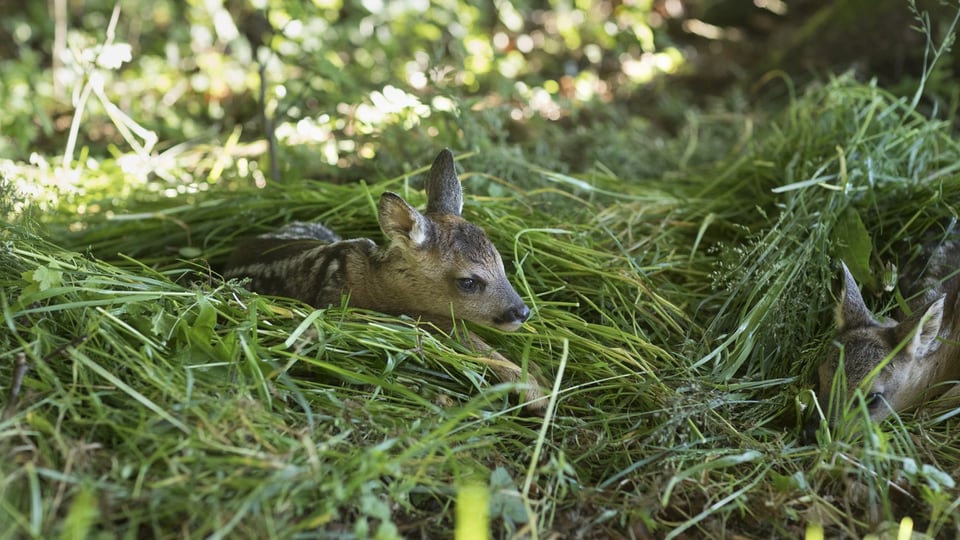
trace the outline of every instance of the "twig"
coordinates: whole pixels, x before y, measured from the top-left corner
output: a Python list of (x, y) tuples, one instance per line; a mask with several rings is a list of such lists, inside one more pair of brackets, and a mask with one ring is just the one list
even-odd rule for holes
[(270, 175), (272, 181), (280, 181), (279, 168), (276, 157), (276, 142), (273, 124), (267, 110), (268, 105), (266, 94), (268, 84), (266, 70), (267, 63), (273, 52), (268, 42), (273, 32), (269, 19), (268, 11), (264, 9), (242, 15), (241, 29), (249, 41), (258, 65), (259, 83), (259, 110), (265, 136), (267, 141), (270, 164)]
[(15, 409), (23, 379), (29, 368), (26, 358), (26, 355), (22, 352), (17, 352), (14, 362), (14, 371), (10, 391), (9, 399), (3, 415), (3, 420), (7, 420), (13, 413)]
[(272, 121), (267, 111), (266, 94), (267, 81), (266, 70), (266, 58), (262, 59), (258, 58), (260, 90), (259, 94), (261, 119), (262, 121), (268, 146), (268, 153), (270, 161), (270, 167), (271, 179), (275, 182), (279, 181), (279, 169), (276, 157), (276, 141)]
[[(6, 420), (14, 414), (19, 397), (23, 379), (29, 369), (29, 365), (25, 353), (21, 351), (17, 353), (14, 362), (14, 371), (12, 379), (8, 402), (3, 414), (2, 420)], [(42, 361), (46, 363), (52, 358), (61, 354), (67, 349), (78, 345), (86, 341), (89, 336), (80, 336), (61, 346), (44, 356)]]
[(63, 89), (60, 79), (60, 73), (63, 68), (63, 56), (66, 49), (67, 19), (67, 0), (54, 0), (53, 4), (54, 8), (54, 39), (52, 59), (53, 87), (55, 97), (60, 100), (63, 96)]
[[(97, 77), (90, 76), (82, 88), (79, 98), (74, 103), (75, 112), (72, 120), (67, 142), (63, 157), (63, 168), (71, 172), (71, 164), (73, 155), (77, 141), (80, 124), (90, 93), (94, 90), (94, 79), (99, 78), (101, 86), (103, 77), (96, 73)], [(115, 31), (117, 23), (119, 19), (120, 7), (119, 0), (115, 4), (106, 32), (105, 41), (103, 45), (104, 48), (112, 44), (115, 37)]]

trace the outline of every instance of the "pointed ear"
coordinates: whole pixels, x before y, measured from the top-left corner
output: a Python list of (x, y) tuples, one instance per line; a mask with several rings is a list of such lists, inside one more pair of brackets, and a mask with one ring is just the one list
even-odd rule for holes
[(927, 307), (925, 311), (918, 310), (909, 318), (897, 326), (895, 335), (901, 340), (908, 338), (912, 332), (911, 342), (907, 345), (907, 352), (915, 357), (924, 357), (937, 348), (938, 344), (937, 340), (942, 324), (945, 297), (941, 296)]
[(390, 241), (406, 248), (412, 248), (421, 246), (427, 241), (429, 230), (429, 221), (415, 209), (407, 203), (397, 194), (390, 192), (383, 192), (378, 204), (378, 219), (382, 230)]
[(450, 214), (460, 216), (462, 208), (462, 188), (455, 169), (453, 153), (448, 149), (444, 149), (439, 153), (432, 166), (426, 181), (427, 206), (426, 213)]
[(838, 329), (866, 326), (875, 322), (872, 314), (867, 307), (864, 301), (854, 278), (846, 265), (841, 261), (843, 276), (843, 290), (840, 303), (836, 307), (835, 317)]

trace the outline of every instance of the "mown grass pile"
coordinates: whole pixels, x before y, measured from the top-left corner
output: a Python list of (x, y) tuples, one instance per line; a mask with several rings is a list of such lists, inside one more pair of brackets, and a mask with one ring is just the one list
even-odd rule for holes
[(909, 516), (918, 532), (947, 537), (960, 533), (960, 451), (955, 410), (932, 408), (847, 433), (820, 432), (816, 441), (801, 441), (798, 420), (817, 360), (830, 341), (833, 276), (842, 257), (874, 292), (885, 264), (896, 264), (927, 228), (952, 226), (960, 199), (960, 147), (945, 123), (920, 116), (907, 101), (845, 78), (809, 90), (732, 146), (722, 160), (646, 179), (599, 173), (573, 178), (517, 162), (527, 181), (481, 192), (480, 155), (462, 160), (466, 218), (483, 226), (503, 254), (515, 286), (534, 311), (532, 319), (513, 335), (474, 328), (511, 360), (540, 366), (560, 390), (547, 417), (530, 416), (469, 351), (411, 320), (337, 306), (319, 310), (289, 301), (256, 296), (215, 273), (235, 240), (299, 218), (323, 221), (343, 235), (380, 238), (373, 209), (376, 194), (388, 188), (422, 204), (416, 174), (370, 184), (295, 183), (263, 189), (225, 181), (188, 195), (95, 201), (99, 211), (47, 213), (34, 228), (25, 216), (2, 228), (0, 362), (6, 413), (0, 425), (0, 520), (5, 538), (84, 535), (170, 537), (443, 537), (453, 535), (456, 494), (487, 486), (492, 536), (675, 537), (732, 534), (796, 537), (820, 524), (830, 537), (885, 531)]

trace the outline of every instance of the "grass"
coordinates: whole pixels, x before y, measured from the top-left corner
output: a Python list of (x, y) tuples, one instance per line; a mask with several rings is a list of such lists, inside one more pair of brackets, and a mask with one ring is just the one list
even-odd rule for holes
[[(465, 216), (487, 229), (535, 316), (516, 334), (474, 329), (516, 362), (535, 363), (557, 381), (556, 403), (545, 418), (529, 416), (469, 352), (411, 320), (337, 306), (318, 311), (290, 301), (259, 297), (215, 274), (234, 240), (298, 218), (323, 221), (343, 235), (380, 238), (372, 209), (376, 194), (388, 188), (422, 204), (415, 174), (406, 174), (371, 185), (299, 182), (257, 190), (240, 181), (219, 181), (170, 197), (146, 184), (126, 198), (87, 200), (84, 214), (61, 209), (6, 224), (2, 228), (0, 370), (7, 413), (0, 424), (0, 521), (7, 524), (0, 537), (450, 537), (460, 502), (487, 500), (492, 536), (543, 538), (555, 533), (576, 537), (798, 537), (819, 526), (828, 538), (882, 533), (911, 517), (914, 530), (935, 538), (960, 531), (960, 456), (955, 409), (929, 410), (802, 442), (798, 423), (820, 352), (830, 344), (832, 285), (840, 257), (859, 270), (863, 282), (906, 253), (925, 230), (958, 216), (960, 147), (947, 124), (919, 115), (911, 104), (870, 85), (841, 78), (810, 88), (774, 117), (757, 116), (719, 159), (645, 178), (622, 176), (599, 164), (594, 173), (573, 177), (518, 161), (500, 163), (525, 179), (522, 185), (485, 176), (473, 166), (483, 155), (464, 158)], [(27, 368), (15, 401), (10, 396), (20, 365)], [(893, 305), (890, 297), (868, 299), (879, 310)], [(692, 141), (671, 146), (688, 155)]]

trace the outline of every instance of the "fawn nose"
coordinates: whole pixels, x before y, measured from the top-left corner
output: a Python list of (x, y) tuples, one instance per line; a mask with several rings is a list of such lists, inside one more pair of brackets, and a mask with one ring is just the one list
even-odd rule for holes
[(529, 308), (525, 305), (520, 305), (522, 306), (510, 308), (507, 313), (507, 318), (521, 323), (526, 321), (529, 318), (530, 312)]
[(518, 305), (508, 308), (504, 311), (493, 321), (495, 325), (503, 329), (510, 331), (516, 330), (521, 324), (527, 320), (530, 315), (530, 311), (528, 307), (522, 303)]

